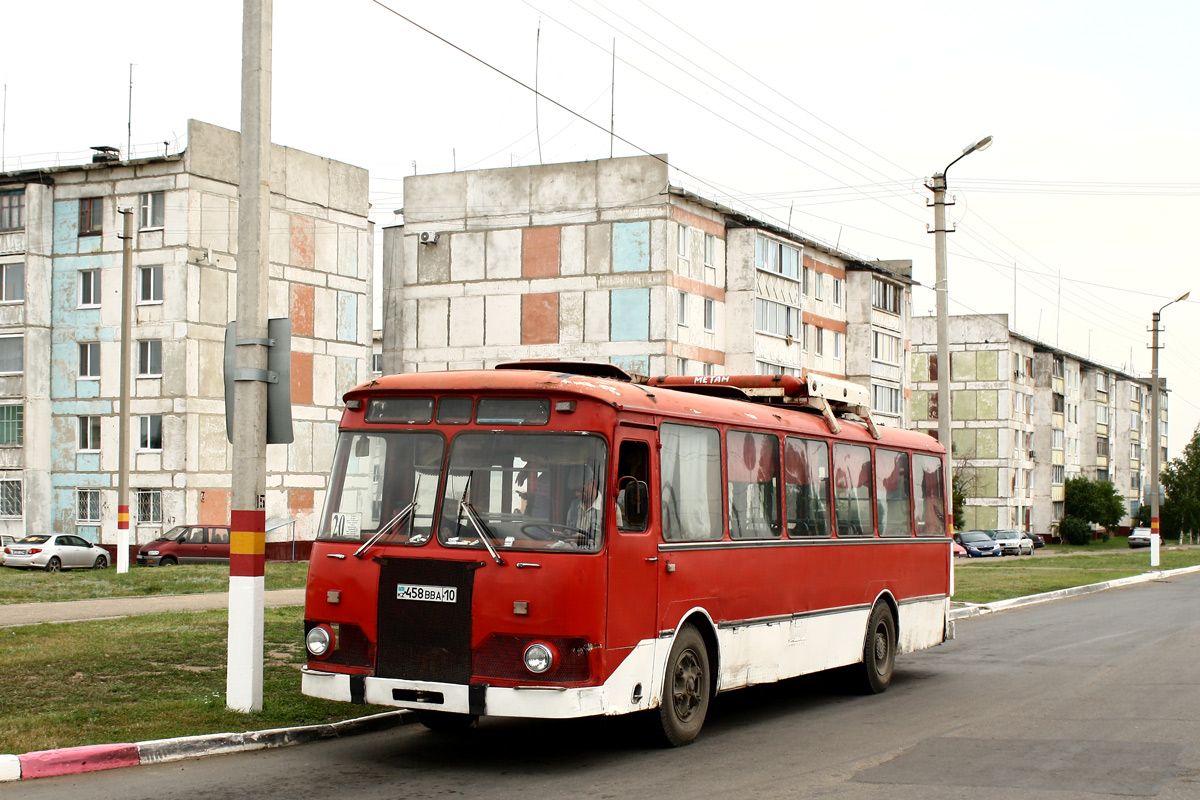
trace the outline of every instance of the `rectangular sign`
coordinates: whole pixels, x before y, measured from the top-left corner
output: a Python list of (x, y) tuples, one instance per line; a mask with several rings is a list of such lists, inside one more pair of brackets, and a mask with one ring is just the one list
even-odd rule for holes
[(457, 587), (430, 586), (420, 585), (397, 585), (397, 600), (412, 600), (432, 602), (455, 603), (457, 599)]

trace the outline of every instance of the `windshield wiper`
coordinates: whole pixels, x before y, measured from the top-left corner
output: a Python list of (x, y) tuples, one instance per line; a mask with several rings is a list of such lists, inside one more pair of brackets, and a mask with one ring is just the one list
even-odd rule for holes
[(419, 487), (420, 475), (418, 474), (415, 482), (413, 500), (382, 527), (353, 554), (354, 558), (362, 559), (366, 551), (397, 525), (401, 525), (410, 520), (413, 516), (417, 507), (417, 494)]
[(468, 502), (467, 497), (471, 476), (469, 476), (463, 495), (460, 501), (459, 510), (460, 515), (465, 514), (469, 522), (481, 539), (489, 553), (497, 565), (503, 566), (507, 563), (502, 559), (492, 543), (494, 535), (480, 517), (472, 505)]

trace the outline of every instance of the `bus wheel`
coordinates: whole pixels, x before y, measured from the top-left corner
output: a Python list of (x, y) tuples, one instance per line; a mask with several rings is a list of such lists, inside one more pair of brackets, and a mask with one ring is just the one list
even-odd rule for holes
[(461, 732), (472, 726), (478, 719), (477, 715), (428, 710), (416, 710), (417, 717), (420, 723), (430, 730), (439, 733), (448, 734)]
[(660, 732), (664, 744), (677, 747), (689, 744), (697, 737), (706, 717), (711, 691), (711, 679), (707, 649), (703, 638), (693, 625), (685, 625), (677, 636), (668, 660), (662, 699), (659, 709)]
[(894, 619), (890, 606), (885, 602), (880, 602), (876, 606), (871, 615), (864, 643), (861, 688), (864, 693), (871, 694), (883, 692), (891, 682), (894, 668), (896, 636)]

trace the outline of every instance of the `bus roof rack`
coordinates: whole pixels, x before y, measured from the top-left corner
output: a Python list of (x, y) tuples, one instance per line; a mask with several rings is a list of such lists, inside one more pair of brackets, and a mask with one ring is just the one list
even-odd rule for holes
[(805, 371), (800, 376), (782, 375), (676, 376), (656, 376), (647, 380), (650, 386), (746, 400), (760, 403), (794, 405), (820, 412), (832, 433), (839, 433), (842, 428), (837, 416), (852, 414), (862, 419), (874, 440), (882, 437), (871, 413), (868, 390), (859, 384)]
[(609, 363), (574, 361), (542, 360), (530, 360), (528, 361), (506, 362), (495, 365), (494, 369), (513, 370), (535, 370), (615, 380), (633, 383), (641, 383), (645, 380), (631, 375), (619, 367)]

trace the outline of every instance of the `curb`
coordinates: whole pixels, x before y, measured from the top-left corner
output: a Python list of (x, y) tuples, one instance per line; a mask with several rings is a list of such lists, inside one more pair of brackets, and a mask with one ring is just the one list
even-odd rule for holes
[(408, 711), (394, 711), (328, 724), (237, 733), (224, 733), (129, 743), (88, 746), (33, 752), (17, 755), (0, 755), (0, 782), (75, 774), (146, 764), (162, 763), (204, 756), (290, 746), (320, 740), (380, 731), (415, 722), (415, 713)]
[(1170, 570), (1159, 570), (1099, 583), (1080, 586), (984, 604), (968, 604), (964, 607), (951, 610), (949, 616), (950, 620), (958, 620), (1064, 598), (1084, 595), (1119, 587), (1137, 584), (1165, 578), (1200, 572), (1200, 565)]

